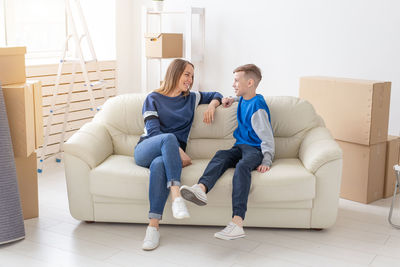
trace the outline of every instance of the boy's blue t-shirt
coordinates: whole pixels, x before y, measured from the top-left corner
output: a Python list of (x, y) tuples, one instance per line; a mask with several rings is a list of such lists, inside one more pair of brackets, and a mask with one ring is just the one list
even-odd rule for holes
[(238, 106), (237, 113), (238, 126), (233, 135), (237, 139), (235, 144), (245, 144), (256, 147), (260, 147), (262, 141), (256, 133), (254, 129), (256, 125), (252, 125), (252, 118), (254, 113), (261, 109), (267, 111), (269, 123), (271, 123), (270, 116), (270, 112), (268, 107), (262, 95), (258, 94), (249, 100), (246, 100), (240, 97)]
[(145, 132), (140, 138), (139, 143), (144, 139), (164, 133), (170, 133), (174, 134), (179, 142), (182, 149), (185, 150), (187, 141), (191, 126), (193, 122), (195, 109), (200, 104), (209, 104), (214, 99), (221, 101), (222, 95), (217, 92), (192, 92), (187, 96), (182, 95), (175, 97), (166, 96), (157, 92), (152, 92), (147, 96), (142, 109), (142, 113), (145, 123)]

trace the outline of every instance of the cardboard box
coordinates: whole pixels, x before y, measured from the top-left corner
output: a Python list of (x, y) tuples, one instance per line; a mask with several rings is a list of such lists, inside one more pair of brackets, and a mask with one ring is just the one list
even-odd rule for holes
[(302, 77), (300, 80), (300, 98), (307, 100), (313, 105), (316, 111), (324, 120), (327, 127), (331, 132), (334, 138), (343, 141), (366, 145), (371, 145), (379, 143), (386, 142), (388, 131), (389, 110), (391, 89), (391, 82), (385, 82), (325, 77)]
[(396, 136), (388, 136), (388, 138), (386, 148), (386, 167), (384, 183), (384, 198), (391, 197), (392, 197), (394, 192), (396, 180), (396, 174), (393, 168), (394, 165), (399, 164), (400, 164), (400, 137)]
[(18, 84), (2, 86), (4, 97), (10, 130), (14, 154), (15, 157), (29, 157), (35, 149), (35, 130), (34, 109), (33, 84)]
[(381, 199), (383, 196), (384, 178), (385, 170), (386, 142), (380, 143), (374, 145), (368, 146), (336, 140), (340, 146), (343, 152), (343, 168), (341, 184), (341, 190), (340, 197), (351, 200), (363, 203), (369, 203)]
[(38, 217), (39, 212), (38, 203), (38, 191), (37, 168), (37, 153), (33, 153), (28, 157), (16, 157), (15, 160), (17, 175), (19, 189), (23, 214), (24, 219), (28, 219)]
[(41, 81), (35, 80), (27, 80), (27, 84), (32, 84), (33, 88), (34, 113), (35, 127), (35, 149), (37, 149), (41, 146), (43, 145), (44, 130), (43, 126), (43, 122), (42, 93)]
[(146, 53), (146, 57), (153, 58), (181, 58), (183, 55), (183, 34), (173, 33), (149, 33), (145, 35)]
[(26, 78), (25, 63), (25, 59), (26, 47), (0, 47), (0, 81), (2, 85), (5, 85), (17, 83), (25, 83)]

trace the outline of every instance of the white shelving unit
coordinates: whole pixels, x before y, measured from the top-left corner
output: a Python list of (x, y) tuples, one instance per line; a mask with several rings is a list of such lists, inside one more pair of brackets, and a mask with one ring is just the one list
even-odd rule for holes
[[(149, 61), (158, 61), (159, 69), (159, 81), (163, 80), (162, 64), (163, 58), (147, 58), (145, 54), (145, 33), (149, 32), (150, 24), (149, 20), (151, 16), (158, 16), (158, 31), (150, 31), (163, 33), (163, 24), (167, 16), (179, 16), (183, 18), (185, 22), (185, 29), (183, 33), (183, 37), (184, 43), (183, 47), (184, 51), (183, 57), (196, 65), (202, 62), (203, 60), (205, 41), (205, 12), (204, 8), (194, 7), (188, 7), (183, 10), (172, 10), (156, 11), (146, 7), (142, 7), (142, 32), (141, 36), (142, 40), (142, 79), (141, 84), (143, 93), (146, 93), (156, 88), (149, 88), (149, 80), (151, 77), (149, 70)], [(194, 53), (192, 43), (193, 45), (193, 17), (199, 15), (198, 31), (200, 34), (200, 44), (198, 53)], [(201, 75), (196, 68), (196, 79)]]

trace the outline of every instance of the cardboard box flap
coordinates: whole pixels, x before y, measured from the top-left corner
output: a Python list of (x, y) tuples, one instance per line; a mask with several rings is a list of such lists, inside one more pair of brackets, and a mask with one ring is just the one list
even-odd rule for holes
[(19, 88), (24, 88), (26, 84), (27, 83), (17, 83), (13, 84), (3, 85), (2, 88), (5, 89), (16, 88), (14, 89)]
[(371, 116), (371, 125), (374, 126), (370, 131), (370, 135), (369, 139), (372, 140), (382, 140), (382, 141), (386, 140), (388, 132), (388, 123), (390, 108), (391, 86), (391, 82), (383, 82), (374, 84), (373, 91), (372, 103)]
[(350, 78), (337, 77), (325, 76), (303, 76), (300, 78), (308, 79), (319, 80), (323, 81), (342, 82), (358, 84), (370, 84), (372, 85), (376, 83), (383, 83), (383, 81), (373, 80), (358, 79)]
[(13, 55), (26, 54), (26, 47), (0, 47), (0, 56)]
[(396, 136), (388, 135), (387, 141), (390, 142), (394, 140), (396, 140), (400, 139), (400, 136)]

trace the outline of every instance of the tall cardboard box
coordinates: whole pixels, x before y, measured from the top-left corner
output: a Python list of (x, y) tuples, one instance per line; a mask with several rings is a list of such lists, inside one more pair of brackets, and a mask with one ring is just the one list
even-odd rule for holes
[(321, 115), (334, 138), (343, 141), (366, 145), (371, 145), (385, 142), (388, 134), (389, 106), (390, 104), (391, 82), (386, 82), (350, 79), (326, 77), (302, 77), (300, 80), (300, 88), (299, 97), (309, 101), (314, 107), (317, 113)]
[(153, 58), (181, 58), (183, 55), (183, 34), (175, 33), (147, 33), (145, 35), (146, 57)]
[(44, 130), (43, 125), (43, 110), (42, 105), (43, 107), (42, 96), (42, 90), (41, 81), (37, 80), (27, 80), (26, 83), (28, 84), (32, 84), (33, 88), (34, 113), (34, 117), (35, 137), (35, 149), (37, 149), (41, 146), (43, 145)]
[(386, 142), (380, 143), (374, 145), (368, 146), (336, 140), (340, 146), (343, 152), (343, 169), (342, 176), (340, 197), (351, 200), (363, 203), (369, 203), (377, 200), (383, 198), (385, 168), (386, 146)]
[(26, 78), (25, 64), (25, 60), (26, 48), (24, 47), (0, 47), (0, 81), (2, 85), (5, 85), (17, 83), (24, 83)]
[(384, 198), (391, 197), (392, 197), (394, 192), (396, 180), (396, 174), (393, 168), (394, 165), (399, 164), (400, 164), (400, 137), (396, 136), (388, 136), (388, 138), (386, 148), (386, 168), (384, 182)]
[(22, 208), (23, 214), (24, 219), (28, 219), (38, 217), (39, 212), (38, 203), (38, 191), (37, 168), (37, 153), (33, 153), (28, 157), (16, 157), (15, 160), (19, 190), (20, 194)]
[(10, 130), (14, 154), (15, 157), (29, 157), (35, 149), (35, 136), (34, 103), (34, 93), (33, 84), (23, 83), (25, 84), (17, 84), (2, 86)]

